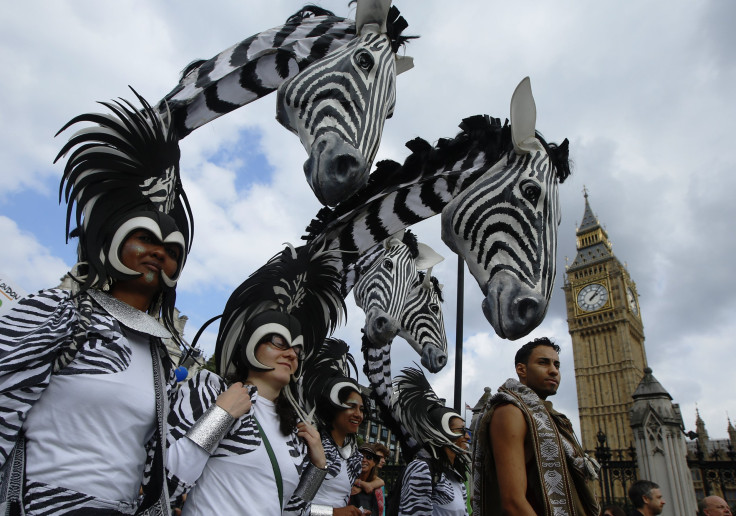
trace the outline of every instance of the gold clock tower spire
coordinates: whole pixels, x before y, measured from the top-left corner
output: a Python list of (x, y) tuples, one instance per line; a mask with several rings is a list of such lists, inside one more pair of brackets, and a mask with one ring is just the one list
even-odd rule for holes
[(613, 248), (607, 234), (590, 207), (587, 189), (584, 189), (585, 207), (582, 221), (576, 232), (577, 242), (577, 254), (573, 262), (566, 267), (564, 291), (566, 300), (569, 331), (572, 339), (582, 442), (584, 450), (594, 450), (597, 443), (596, 434), (600, 429), (608, 436), (608, 447), (614, 450), (628, 448), (634, 441), (629, 421), (629, 410), (633, 404), (632, 395), (640, 382), (647, 364), (643, 330), (636, 286), (626, 269), (613, 253)]

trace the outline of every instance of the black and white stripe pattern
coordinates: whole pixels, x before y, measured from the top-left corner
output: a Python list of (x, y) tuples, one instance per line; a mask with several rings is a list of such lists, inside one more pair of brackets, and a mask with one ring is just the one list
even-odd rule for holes
[[(365, 185), (381, 139), (384, 122), (393, 113), (396, 97), (396, 76), (395, 53), (391, 38), (387, 32), (366, 29), (347, 44), (283, 83), (279, 88), (277, 99), (277, 118), (281, 124), (299, 137), (309, 156), (304, 168), (307, 180), (320, 202), (327, 205), (334, 205)], [(356, 26), (373, 25), (377, 20), (358, 20)]]
[[(81, 294), (73, 300), (70, 292), (62, 289), (50, 289), (25, 297), (7, 314), (0, 318), (0, 407), (0, 468), (4, 464), (32, 407), (41, 396), (55, 374), (111, 374), (125, 370), (130, 366), (131, 350), (124, 342), (119, 323), (96, 305), (92, 305), (88, 294)], [(26, 507), (32, 514), (47, 515), (66, 514), (76, 510), (92, 515), (99, 501), (85, 494), (39, 483), (28, 482), (25, 496)], [(154, 487), (152, 475), (156, 473), (152, 467), (159, 429), (147, 444), (148, 461), (144, 469), (143, 490)], [(175, 383), (173, 368), (167, 368), (168, 377), (163, 380), (170, 397), (171, 388)], [(134, 512), (136, 508), (121, 502), (119, 508)], [(161, 504), (151, 507), (150, 514), (160, 514)], [(79, 312), (80, 308), (89, 311), (83, 319)], [(79, 332), (81, 344), (77, 345), (75, 336)]]
[(443, 368), (447, 360), (447, 341), (441, 304), (441, 292), (440, 287), (427, 272), (419, 271), (412, 289), (407, 297), (401, 318), (399, 335), (406, 340), (422, 357), (421, 364), (434, 374)]
[[(340, 472), (342, 467), (342, 463), (345, 462), (346, 469), (348, 476), (350, 485), (352, 485), (361, 472), (362, 455), (357, 449), (357, 444), (354, 445), (353, 452), (347, 459), (343, 459), (334, 441), (328, 433), (322, 432), (322, 443), (326, 458), (326, 465), (327, 473), (325, 480), (335, 478)], [(345, 493), (346, 502), (350, 495), (349, 491)]]
[[(437, 482), (433, 485), (432, 475), (427, 462), (421, 459), (416, 459), (408, 464), (404, 472), (401, 493), (401, 501), (399, 507), (399, 516), (419, 516), (432, 515), (434, 506), (448, 505), (454, 498), (454, 490), (445, 473), (441, 474)], [(463, 500), (467, 500), (467, 491), (463, 482), (461, 488)]]
[(368, 314), (373, 309), (378, 309), (385, 315), (398, 322), (401, 318), (407, 297), (417, 277), (417, 271), (415, 261), (408, 246), (396, 238), (389, 240), (383, 252), (374, 256), (373, 261), (361, 275), (355, 284), (354, 295), (357, 306), (361, 308)]
[[(365, 189), (332, 210), (324, 209), (310, 225), (308, 239), (327, 241), (332, 249), (341, 249), (344, 268), (355, 260), (353, 253), (362, 253), (391, 235), (420, 221), (443, 212), (443, 240), (465, 260), (486, 296), (495, 295), (495, 299), (485, 298), (484, 311), (500, 337), (518, 338), (530, 332), (542, 319), (551, 293), (556, 267), (556, 235), (560, 214), (557, 188), (569, 172), (567, 168), (566, 143), (560, 146), (548, 145), (538, 136), (531, 136), (533, 150), (517, 154), (513, 148), (510, 127), (486, 116), (476, 116), (464, 120), (460, 127), (464, 130), (452, 140), (439, 140), (436, 147), (419, 138), (406, 143), (413, 152), (402, 165), (388, 161), (380, 162)], [(532, 300), (515, 303), (524, 313), (511, 314), (507, 309), (502, 319), (498, 314), (513, 304), (512, 292), (522, 292)], [(493, 277), (502, 278), (508, 286), (504, 299)], [(500, 299), (505, 302), (504, 306), (494, 305)]]
[[(336, 133), (361, 153), (369, 167), (378, 150), (384, 120), (393, 113), (396, 97), (394, 55), (389, 37), (385, 34), (370, 33), (356, 38), (296, 76), (283, 83), (278, 92), (278, 119), (299, 136), (308, 135), (309, 143), (301, 141), (309, 149), (315, 141), (328, 132)], [(285, 113), (292, 110), (294, 114), (290, 116)]]
[[(176, 396), (172, 403), (168, 419), (169, 431), (166, 444), (170, 447), (179, 439), (185, 438), (186, 433), (227, 388), (227, 384), (218, 376), (206, 370), (202, 370), (179, 388)], [(212, 457), (236, 456), (249, 454), (258, 449), (263, 443), (261, 435), (257, 428), (252, 412), (240, 417), (220, 442)], [(286, 442), (297, 471), (301, 471), (308, 461), (305, 442), (296, 436), (296, 427)], [(183, 481), (169, 471), (169, 492), (172, 500), (178, 496), (189, 491), (193, 486)], [(254, 386), (247, 384), (252, 403), (257, 404), (257, 393)]]
[[(483, 305), (487, 317), (500, 337), (517, 338), (525, 335), (541, 321), (552, 292), (556, 270), (557, 230), (560, 220), (558, 181), (545, 149), (539, 143), (537, 151), (525, 155), (511, 154), (508, 160), (495, 166), (474, 183), (472, 191), (466, 191), (451, 202), (443, 212), (442, 219), (443, 240), (453, 249), (460, 252), (486, 295)], [(513, 303), (518, 306), (517, 310), (505, 315), (508, 289), (513, 289)]]
[(180, 82), (159, 104), (159, 110), (162, 114), (170, 111), (173, 125), (181, 139), (194, 130), (222, 115), (247, 104), (274, 91), (284, 80), (297, 74), (313, 63), (343, 45), (355, 36), (355, 21), (333, 16), (314, 16), (305, 18), (293, 17), (284, 25), (256, 34), (225, 50), (209, 60), (194, 63), (186, 69)]

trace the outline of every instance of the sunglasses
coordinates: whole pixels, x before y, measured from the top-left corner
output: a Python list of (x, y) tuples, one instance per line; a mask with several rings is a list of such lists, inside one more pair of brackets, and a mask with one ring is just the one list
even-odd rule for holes
[(375, 454), (366, 450), (361, 450), (361, 455), (362, 453), (363, 457), (374, 462), (378, 462), (379, 458), (379, 457)]
[(282, 351), (293, 350), (297, 356), (299, 360), (303, 360), (304, 354), (303, 347), (299, 345), (295, 346), (290, 346), (288, 342), (281, 335), (273, 334), (263, 339), (263, 343), (267, 343), (277, 350)]

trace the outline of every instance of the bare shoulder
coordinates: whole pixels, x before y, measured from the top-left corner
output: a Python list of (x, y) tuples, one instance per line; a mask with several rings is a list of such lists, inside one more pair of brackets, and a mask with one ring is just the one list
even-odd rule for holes
[(504, 404), (495, 408), (489, 426), (490, 435), (494, 438), (500, 437), (507, 438), (514, 437), (524, 439), (527, 429), (527, 423), (521, 410), (513, 404)]

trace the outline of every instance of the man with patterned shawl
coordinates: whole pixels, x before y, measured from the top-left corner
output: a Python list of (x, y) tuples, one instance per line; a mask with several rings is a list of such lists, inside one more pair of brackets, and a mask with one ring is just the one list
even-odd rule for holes
[(515, 355), (515, 366), (518, 380), (508, 379), (486, 405), (474, 436), (473, 457), (473, 513), (485, 515), (597, 515), (599, 510), (593, 489), (593, 480), (597, 479), (598, 464), (584, 453), (566, 416), (554, 410), (547, 397), (556, 394), (560, 381), (559, 347), (544, 336), (527, 343)]

